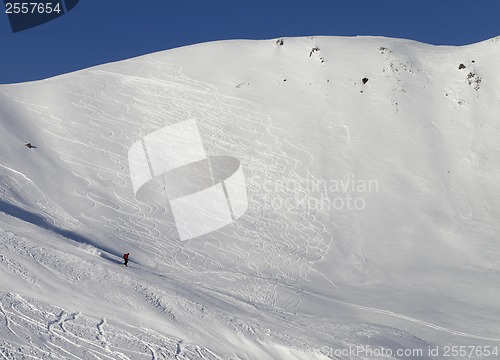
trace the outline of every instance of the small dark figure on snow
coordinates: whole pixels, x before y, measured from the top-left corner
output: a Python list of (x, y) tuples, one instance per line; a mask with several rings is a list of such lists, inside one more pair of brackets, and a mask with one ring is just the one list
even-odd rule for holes
[(37, 147), (33, 145), (29, 142), (26, 144), (24, 145), (30, 149), (35, 148)]
[(124, 263), (124, 265), (128, 267), (128, 261), (129, 253), (127, 253), (123, 255)]

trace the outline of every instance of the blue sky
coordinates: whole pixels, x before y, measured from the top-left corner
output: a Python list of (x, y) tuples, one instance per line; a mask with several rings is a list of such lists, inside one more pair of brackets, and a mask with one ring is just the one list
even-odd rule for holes
[(80, 0), (79, 4), (65, 15), (48, 23), (22, 32), (12, 33), (5, 11), (0, 12), (0, 84), (36, 80), (104, 63), (191, 44), (224, 39), (265, 39), (290, 36), (325, 35), (345, 36), (368, 35), (405, 38), (437, 45), (463, 45), (481, 41), (500, 35), (500, 1), (496, 0), (423, 0), (419, 1), (399, 0), (303, 0), (277, 1), (246, 0)]

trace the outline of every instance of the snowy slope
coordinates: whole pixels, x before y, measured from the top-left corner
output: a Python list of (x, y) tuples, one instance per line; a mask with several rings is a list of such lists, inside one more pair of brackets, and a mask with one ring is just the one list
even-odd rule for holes
[[(262, 41), (227, 41), (196, 45), (109, 64), (41, 81), (0, 87), (0, 319), (0, 351), (4, 358), (111, 359), (222, 359), (433, 358), (428, 349), (447, 345), (500, 346), (500, 240), (500, 103), (499, 38), (464, 47), (436, 47), (410, 41), (373, 37), (345, 38), (317, 37)], [(169, 207), (162, 200), (142, 201), (133, 193), (128, 150), (147, 135), (190, 118), (196, 120), (207, 154), (238, 158), (245, 173), (249, 206), (245, 215), (226, 227), (187, 241), (179, 241)], [(390, 350), (394, 353), (347, 353), (357, 346)], [(119, 266), (122, 253), (131, 252), (131, 268)], [(406, 357), (396, 356), (397, 349), (415, 350)], [(29, 141), (37, 148), (23, 147)]]

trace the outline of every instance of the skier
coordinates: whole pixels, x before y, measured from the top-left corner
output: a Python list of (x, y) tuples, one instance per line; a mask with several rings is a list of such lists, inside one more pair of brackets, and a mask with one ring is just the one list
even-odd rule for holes
[(129, 253), (127, 253), (123, 255), (124, 263), (124, 265), (128, 267), (128, 261)]

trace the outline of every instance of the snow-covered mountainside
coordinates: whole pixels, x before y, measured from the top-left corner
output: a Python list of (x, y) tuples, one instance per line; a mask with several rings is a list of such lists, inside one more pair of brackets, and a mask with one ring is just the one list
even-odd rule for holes
[[(190, 46), (105, 65), (33, 83), (0, 86), (0, 354), (7, 359), (377, 359), (497, 358), (494, 346), (500, 346), (500, 106), (500, 37), (464, 47), (437, 47), (410, 41), (373, 37), (312, 37), (251, 41), (226, 41)], [(206, 225), (198, 211), (179, 211), (180, 202), (166, 193), (174, 188), (185, 192), (211, 179), (199, 167), (187, 165), (158, 174), (155, 158), (170, 164), (183, 155), (162, 143), (160, 135), (186, 123), (195, 124), (205, 152), (228, 177), (239, 164), (242, 173), (240, 199), (247, 200), (248, 208), (201, 200), (212, 216), (226, 207), (244, 212), (226, 225), (184, 240), (180, 228)], [(136, 191), (134, 176), (141, 178), (149, 196)], [(224, 187), (225, 201), (235, 194), (228, 179)], [(121, 266), (121, 255), (130, 252), (130, 267)], [(467, 354), (451, 352), (451, 346), (467, 346)], [(142, 179), (137, 160), (142, 157), (144, 173), (153, 174)], [(153, 142), (162, 151), (149, 153)]]

